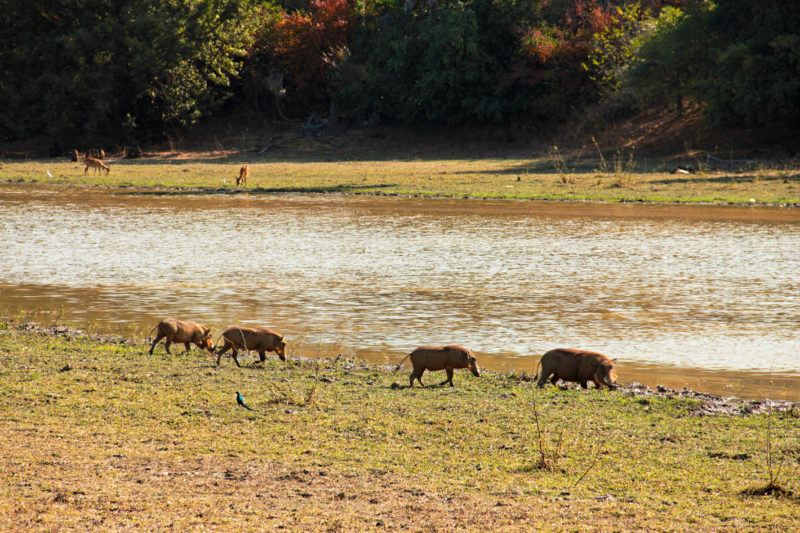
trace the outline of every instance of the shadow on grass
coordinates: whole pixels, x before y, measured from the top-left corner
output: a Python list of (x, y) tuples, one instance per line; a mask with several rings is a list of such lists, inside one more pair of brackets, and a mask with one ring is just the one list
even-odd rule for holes
[[(501, 169), (448, 171), (448, 174), (458, 175), (463, 174), (483, 174), (500, 176), (504, 175), (523, 176), (527, 174), (550, 175), (557, 175), (564, 174), (569, 175), (578, 173), (583, 174), (594, 174), (609, 177), (620, 174), (641, 175), (651, 174), (655, 172), (663, 172), (663, 164), (652, 162), (637, 161), (635, 165), (631, 167), (625, 165), (618, 171), (611, 168), (605, 170), (601, 169), (595, 160), (565, 160), (566, 169), (559, 169), (554, 162), (544, 156), (520, 164), (512, 165)], [(609, 166), (613, 168), (613, 163)]]
[(711, 177), (696, 174), (692, 175), (659, 180), (654, 180), (649, 183), (666, 185), (675, 184), (702, 183), (730, 183), (728, 184), (741, 183), (776, 182), (781, 181), (796, 182), (800, 182), (800, 173), (782, 176), (761, 176), (752, 174), (738, 175), (727, 175)]
[[(315, 138), (313, 143), (310, 138), (297, 137), (262, 154), (257, 150), (240, 151), (228, 148), (196, 155), (200, 150), (187, 149), (172, 153), (161, 153), (149, 152), (138, 158), (124, 159), (114, 155), (108, 158), (112, 163), (122, 164), (159, 165), (215, 164), (232, 167), (246, 163), (253, 164), (272, 163), (391, 162), (448, 161), (479, 159), (501, 159), (505, 158), (520, 159), (530, 158), (531, 151), (524, 148), (509, 148), (506, 144), (478, 143), (470, 148), (460, 147), (453, 148), (452, 142), (437, 139), (427, 143), (418, 139), (411, 144), (395, 143), (371, 144), (369, 138), (359, 139)], [(311, 142), (313, 147), (306, 148), (294, 146), (298, 142)]]
[(783, 487), (773, 482), (771, 482), (762, 487), (756, 487), (743, 490), (740, 494), (743, 496), (752, 497), (772, 496), (773, 497), (795, 501), (796, 503), (800, 503), (800, 496), (796, 495), (793, 491)]

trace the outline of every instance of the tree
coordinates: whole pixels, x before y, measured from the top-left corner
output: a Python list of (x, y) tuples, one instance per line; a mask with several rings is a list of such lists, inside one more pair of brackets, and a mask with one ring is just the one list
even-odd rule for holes
[(262, 89), (266, 85), (265, 81), (277, 71), (287, 82), (286, 95), (289, 103), (299, 110), (310, 112), (320, 107), (327, 107), (330, 95), (328, 80), (330, 68), (337, 62), (337, 56), (347, 49), (352, 35), (356, 28), (358, 3), (352, 0), (310, 0), (306, 6), (292, 11), (278, 9), (268, 5), (262, 8), (265, 15), (257, 32), (255, 42), (249, 50), (246, 66), (246, 91), (256, 99), (270, 98)]
[(685, 93), (703, 103), (711, 123), (723, 125), (800, 125), (800, 9), (800, 3), (775, 0), (727, 0), (719, 3), (707, 1), (686, 9), (665, 11), (652, 32), (642, 39), (631, 74), (632, 87), (646, 96), (658, 95), (657, 85), (662, 84), (679, 105)]
[(365, 76), (342, 86), (337, 95), (338, 108), (346, 109), (363, 118), (377, 114), (409, 124), (458, 124), (468, 121), (496, 123), (504, 120), (524, 106), (524, 101), (515, 101), (514, 88), (507, 81), (507, 73), (518, 49), (520, 36), (527, 22), (535, 13), (539, 2), (535, 0), (475, 0), (468, 2), (441, 0), (437, 2), (419, 2), (415, 9), (409, 10), (390, 6), (366, 18), (353, 44), (350, 64), (363, 66)]
[(233, 0), (211, 0), (203, 2), (187, 2), (179, 0), (32, 0), (27, 2), (9, 2), (0, 12), (0, 70), (0, 106), (7, 111), (0, 116), (0, 129), (13, 136), (45, 135), (73, 139), (102, 136), (106, 138), (152, 137), (175, 131), (217, 108), (230, 94), (228, 88), (231, 77), (236, 74), (251, 36), (249, 21), (253, 11), (250, 3)]
[(627, 85), (633, 88), (633, 92), (644, 105), (660, 104), (671, 106), (678, 114), (683, 111), (685, 98), (690, 95), (696, 93), (696, 81), (708, 73), (711, 65), (706, 41), (701, 37), (706, 31), (704, 20), (708, 6), (700, 6), (694, 10), (683, 10), (676, 8), (665, 8), (657, 19), (651, 20), (642, 34), (634, 40), (632, 47), (634, 51), (627, 75)]

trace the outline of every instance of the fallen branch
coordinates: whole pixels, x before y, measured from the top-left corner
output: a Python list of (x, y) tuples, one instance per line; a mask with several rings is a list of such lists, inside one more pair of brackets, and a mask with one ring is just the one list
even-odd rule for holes
[(258, 154), (262, 154), (266, 152), (272, 148), (279, 145), (279, 143), (273, 141), (277, 141), (283, 137), (282, 135), (277, 135), (279, 136), (270, 136), (270, 138), (267, 143), (267, 145), (262, 148), (258, 151)]

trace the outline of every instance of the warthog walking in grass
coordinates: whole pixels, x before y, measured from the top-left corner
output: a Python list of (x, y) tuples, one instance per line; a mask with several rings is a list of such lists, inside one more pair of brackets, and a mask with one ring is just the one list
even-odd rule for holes
[(232, 349), (232, 356), (237, 366), (240, 366), (238, 359), (238, 350), (242, 349), (247, 350), (254, 350), (258, 352), (262, 363), (266, 358), (266, 352), (272, 351), (276, 353), (281, 361), (285, 361), (285, 350), (286, 344), (283, 336), (267, 328), (254, 328), (233, 326), (227, 329), (222, 335), (223, 347), (218, 350), (217, 366), (219, 365), (221, 357), (227, 350)]
[(541, 360), (541, 375), (537, 385), (542, 388), (549, 377), (553, 385), (560, 379), (566, 381), (579, 383), (585, 390), (589, 381), (593, 381), (598, 389), (607, 386), (612, 389), (616, 389), (616, 376), (614, 370), (614, 362), (605, 355), (593, 351), (574, 349), (554, 349), (545, 353)]
[(480, 373), (475, 357), (471, 351), (460, 346), (450, 345), (445, 347), (431, 346), (419, 347), (406, 356), (397, 367), (398, 371), (404, 360), (410, 357), (413, 369), (410, 378), (410, 388), (413, 384), (415, 379), (424, 387), (421, 378), (425, 370), (432, 371), (445, 370), (448, 378), (439, 385), (444, 385), (448, 382), (453, 388), (453, 373), (454, 369), (468, 368), (475, 376), (479, 377)]
[(206, 349), (213, 352), (213, 346), (211, 333), (210, 329), (196, 322), (183, 321), (172, 318), (168, 318), (161, 321), (157, 324), (157, 335), (152, 343), (149, 353), (152, 355), (156, 344), (163, 338), (165, 338), (165, 347), (168, 354), (170, 353), (169, 347), (172, 342), (180, 343), (184, 343), (186, 352), (190, 351), (190, 342), (201, 348)]

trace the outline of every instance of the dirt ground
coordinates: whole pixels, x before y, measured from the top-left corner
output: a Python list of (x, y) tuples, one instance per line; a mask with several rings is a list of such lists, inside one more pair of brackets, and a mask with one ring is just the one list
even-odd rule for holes
[[(800, 155), (800, 132), (770, 127), (738, 128), (709, 127), (700, 109), (695, 107), (680, 115), (661, 109), (652, 109), (633, 115), (614, 116), (614, 112), (600, 107), (564, 124), (513, 124), (460, 126), (435, 129), (388, 124), (362, 126), (324, 120), (278, 121), (241, 112), (209, 119), (169, 140), (137, 144), (146, 155), (212, 159), (247, 154), (254, 154), (276, 160), (359, 161), (359, 160), (526, 157), (551, 151), (555, 148), (568, 159), (596, 158), (601, 151), (609, 159), (620, 152), (640, 160), (685, 161), (709, 154), (721, 160), (769, 164), (797, 159)], [(0, 141), (0, 158), (16, 159), (67, 156), (76, 148), (82, 153), (89, 149), (102, 147), (108, 154), (119, 154), (134, 147), (112, 142), (77, 142), (70, 140), (17, 139), (10, 141)]]

